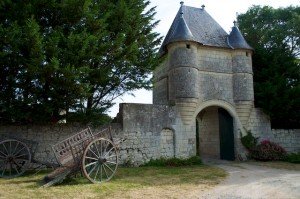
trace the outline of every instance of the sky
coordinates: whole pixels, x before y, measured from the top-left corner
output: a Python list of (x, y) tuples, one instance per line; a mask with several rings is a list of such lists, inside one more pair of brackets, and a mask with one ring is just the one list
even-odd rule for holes
[[(205, 9), (222, 27), (228, 34), (238, 13), (245, 13), (252, 5), (271, 6), (275, 8), (286, 7), (291, 5), (296, 6), (300, 6), (300, 0), (184, 0), (184, 5), (195, 7), (200, 7), (205, 4)], [(159, 25), (154, 30), (164, 36), (166, 35), (180, 7), (180, 0), (151, 0), (151, 7), (156, 6), (156, 13), (155, 19), (160, 21)], [(137, 103), (152, 104), (152, 91), (147, 91), (144, 89), (143, 89), (132, 92), (133, 95), (127, 94), (114, 100), (115, 104), (108, 112), (109, 116), (115, 117), (118, 112), (119, 107), (119, 103)]]

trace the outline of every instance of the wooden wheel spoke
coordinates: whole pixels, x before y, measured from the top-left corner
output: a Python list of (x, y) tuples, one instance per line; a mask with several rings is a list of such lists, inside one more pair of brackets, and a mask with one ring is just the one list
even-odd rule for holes
[(17, 142), (16, 146), (12, 154), (15, 154), (15, 152), (17, 149), (19, 145), (19, 142)]
[(84, 166), (87, 167), (91, 166), (97, 163), (97, 161), (90, 163)]
[(24, 146), (16, 153), (12, 155), (17, 155), (24, 149), (26, 149), (26, 147)]
[(10, 166), (9, 169), (9, 173), (11, 177), (12, 174), (12, 163), (10, 161), (9, 166)]
[(96, 160), (97, 161), (99, 159), (92, 157), (86, 156), (87, 159)]
[(0, 155), (0, 159), (1, 158), (5, 159), (7, 157), (5, 156)]
[(102, 177), (103, 173), (102, 165), (100, 165), (100, 181), (102, 181)]
[(9, 141), (9, 154), (13, 154), (11, 152), (13, 151), (11, 151), (12, 149), (11, 141)]
[(17, 156), (13, 157), (15, 158), (18, 158), (23, 156), (27, 156), (29, 154), (22, 154)]
[(110, 161), (106, 161), (106, 163), (108, 163), (116, 165), (118, 163)]
[(100, 157), (96, 155), (96, 153), (89, 148), (89, 152), (90, 151), (98, 158)]
[[(97, 165), (95, 165), (89, 172), (89, 177), (91, 174), (95, 169)], [(97, 163), (97, 162), (96, 161), (96, 163)]]
[(6, 155), (10, 155), (5, 145), (5, 143), (2, 143), (4, 150), (5, 148), (6, 154)]
[(100, 165), (103, 166), (103, 169), (106, 176), (106, 179), (110, 178), (108, 176), (104, 165)]
[(95, 180), (96, 180), (99, 170), (99, 165), (98, 163), (96, 173), (94, 179)]
[(4, 164), (4, 167), (2, 172), (2, 176), (3, 176), (6, 170), (7, 164)]
[(23, 158), (15, 158), (15, 160), (24, 161), (28, 162), (30, 160)]
[(105, 157), (115, 148), (113, 147), (103, 156)]
[(112, 155), (108, 157), (105, 158), (107, 159), (114, 158), (118, 156), (116, 155)]
[(17, 174), (21, 174), (20, 173), (17, 168), (14, 167), (15, 171), (16, 169)]
[(113, 173), (114, 173), (114, 169), (113, 171), (108, 165), (104, 163), (104, 167), (105, 166)]
[[(102, 154), (100, 153), (98, 148), (97, 145), (94, 145), (94, 149), (95, 147), (98, 155), (98, 157), (101, 157)], [(100, 143), (101, 145), (101, 140)]]
[(22, 166), (18, 165), (20, 164), (15, 161), (12, 162), (19, 168), (22, 168)]

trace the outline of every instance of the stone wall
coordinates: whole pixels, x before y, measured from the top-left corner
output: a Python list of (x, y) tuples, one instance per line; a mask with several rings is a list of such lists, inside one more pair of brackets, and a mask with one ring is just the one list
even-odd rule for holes
[(288, 152), (292, 152), (295, 153), (300, 152), (300, 129), (272, 129), (272, 133), (274, 137), (273, 140), (281, 146), (285, 148)]
[[(13, 138), (22, 141), (28, 145), (29, 145), (29, 148), (33, 149), (33, 153), (35, 159), (42, 162), (48, 162), (55, 163), (57, 162), (52, 149), (52, 146), (57, 143), (86, 128), (85, 126), (77, 125), (76, 124), (70, 125), (58, 124), (60, 125), (38, 126), (0, 126), (0, 139), (2, 140), (6, 138)], [(93, 129), (93, 132), (97, 132), (97, 129)], [(32, 146), (31, 142), (34, 142)]]
[(273, 139), (273, 136), (271, 132), (271, 126), (269, 116), (266, 115), (262, 110), (257, 108), (253, 108), (248, 121), (248, 125), (244, 127), (248, 130), (250, 130), (255, 137), (263, 137), (263, 139)]
[(266, 139), (274, 142), (277, 143), (284, 148), (289, 152), (300, 152), (300, 129), (271, 129), (271, 126), (269, 118), (261, 109), (253, 108), (250, 116), (248, 124), (249, 124), (247, 129), (250, 130), (255, 137), (259, 137), (259, 141)]
[(133, 165), (140, 165), (152, 159), (156, 159), (162, 157), (174, 157), (175, 151), (175, 132), (172, 130), (175, 122), (175, 111), (170, 107), (166, 105), (137, 104), (125, 104), (121, 104), (120, 111), (123, 115), (122, 121), (123, 127), (121, 132), (115, 136), (122, 138), (126, 138), (126, 141), (122, 143), (120, 150), (120, 158), (123, 163)]
[[(172, 125), (174, 122), (174, 113), (170, 107), (162, 105), (130, 104), (122, 104), (120, 111), (123, 117), (118, 119), (122, 122), (111, 124), (112, 130), (112, 135), (114, 139), (126, 139), (119, 146), (120, 163), (124, 164), (137, 166), (145, 163), (151, 159), (156, 159), (162, 157), (174, 157), (175, 153), (175, 133), (172, 129)], [(38, 143), (34, 155), (34, 159), (43, 162), (47, 162), (56, 163), (56, 159), (52, 149), (53, 145), (88, 127), (76, 124), (56, 124), (58, 125), (40, 126), (0, 126), (0, 141), (7, 138), (14, 138), (27, 143)], [(97, 133), (107, 126), (95, 127), (91, 127), (92, 132)], [(31, 149), (35, 148), (28, 144)]]

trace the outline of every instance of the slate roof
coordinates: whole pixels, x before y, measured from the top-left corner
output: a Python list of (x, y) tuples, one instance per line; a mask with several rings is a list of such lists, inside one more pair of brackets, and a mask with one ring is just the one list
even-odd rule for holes
[(228, 44), (234, 49), (249, 49), (253, 50), (253, 48), (248, 44), (244, 38), (236, 25), (235, 24), (233, 28), (232, 26), (232, 30), (228, 38)]
[(195, 39), (193, 35), (187, 25), (184, 18), (183, 17), (183, 13), (181, 13), (181, 15), (178, 20), (178, 22), (174, 28), (174, 30), (168, 39), (169, 43), (171, 42), (180, 41), (194, 41)]
[(236, 26), (233, 27), (233, 31), (230, 37), (222, 27), (206, 12), (204, 8), (198, 8), (187, 6), (182, 5), (179, 10), (164, 40), (160, 49), (161, 54), (166, 54), (166, 45), (172, 42), (179, 41), (194, 41), (198, 43), (206, 46), (210, 46), (224, 48), (234, 48), (236, 47), (246, 49), (252, 49), (247, 43)]

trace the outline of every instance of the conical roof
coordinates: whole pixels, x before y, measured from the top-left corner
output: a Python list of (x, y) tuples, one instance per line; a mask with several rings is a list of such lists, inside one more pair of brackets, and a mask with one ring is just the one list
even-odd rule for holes
[(163, 55), (167, 51), (166, 47), (169, 43), (177, 41), (193, 41), (205, 46), (209, 46), (222, 48), (239, 49), (249, 49), (253, 50), (243, 37), (237, 26), (233, 27), (229, 36), (224, 29), (205, 11), (204, 6), (202, 8), (198, 8), (186, 6), (181, 3), (181, 6), (166, 36), (163, 42), (159, 52)]
[(234, 49), (246, 49), (253, 50), (253, 49), (246, 41), (241, 33), (239, 29), (236, 25), (236, 22), (234, 22), (234, 27), (233, 25), (232, 30), (230, 34), (229, 35), (228, 40), (228, 44)]
[(193, 41), (195, 40), (192, 34), (185, 21), (183, 17), (183, 13), (181, 13), (181, 15), (178, 20), (178, 22), (171, 35), (169, 38), (168, 43), (174, 42), (177, 41)]

